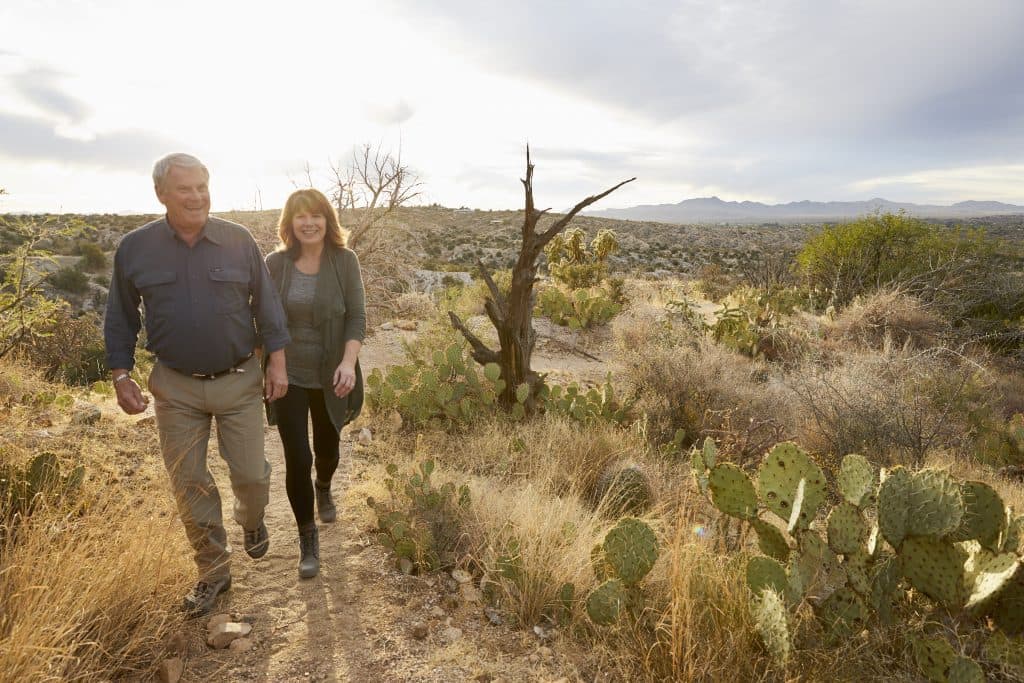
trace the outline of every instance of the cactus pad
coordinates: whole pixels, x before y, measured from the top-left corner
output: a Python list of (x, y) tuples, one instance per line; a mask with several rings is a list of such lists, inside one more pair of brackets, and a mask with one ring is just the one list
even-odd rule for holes
[(838, 554), (851, 554), (859, 551), (863, 552), (864, 544), (868, 531), (866, 523), (860, 510), (852, 503), (844, 501), (832, 509), (827, 519), (827, 534), (829, 547)]
[(708, 474), (706, 465), (700, 450), (694, 449), (691, 453), (691, 467), (693, 474), (695, 483), (702, 495), (708, 494), (709, 485)]
[(870, 559), (862, 550), (845, 556), (843, 566), (845, 570), (847, 578), (847, 585), (862, 596), (867, 596), (871, 594)]
[(878, 520), (880, 531), (884, 538), (895, 548), (899, 547), (907, 533), (908, 501), (911, 487), (912, 475), (903, 468), (898, 466), (885, 474), (879, 489), (878, 498)]
[(947, 472), (927, 467), (912, 476), (908, 499), (907, 535), (942, 536), (956, 530), (960, 524), (964, 513), (964, 502), (959, 486)]
[(799, 517), (799, 528), (806, 528), (815, 516), (818, 508), (826, 498), (825, 477), (821, 470), (802, 449), (790, 442), (777, 444), (765, 457), (759, 468), (758, 486), (761, 498), (770, 510), (786, 522), (790, 522), (794, 500), (800, 480), (806, 480), (803, 504)]
[(779, 594), (775, 590), (768, 588), (752, 601), (752, 611), (757, 629), (770, 655), (777, 666), (784, 668), (788, 660), (791, 647), (786, 608)]
[(730, 463), (720, 463), (711, 470), (709, 478), (709, 487), (711, 491), (713, 503), (720, 511), (728, 515), (745, 519), (751, 518), (755, 515), (757, 507), (757, 497), (753, 484), (748, 476), (738, 467)]
[(702, 451), (703, 460), (707, 468), (714, 468), (717, 460), (717, 448), (715, 442), (711, 437), (707, 437), (704, 441)]
[(617, 579), (611, 579), (603, 583), (588, 596), (586, 603), (586, 609), (589, 617), (593, 623), (600, 625), (609, 625), (615, 622), (618, 618), (627, 601), (625, 589), (621, 581)]
[(951, 543), (929, 537), (911, 536), (905, 539), (900, 549), (900, 558), (904, 575), (915, 589), (950, 608), (960, 607), (965, 600), (964, 567), (967, 556), (963, 549)]
[(746, 572), (747, 583), (754, 594), (758, 595), (767, 588), (771, 588), (781, 594), (787, 589), (788, 580), (785, 568), (777, 561), (769, 557), (755, 556), (748, 560)]
[(1012, 517), (1012, 510), (1007, 509), (1005, 530), (1001, 535), (999, 542), (999, 547), (1002, 552), (1017, 552), (1020, 548), (1022, 536), (1024, 538), (1024, 516)]
[(598, 582), (603, 582), (615, 576), (615, 570), (608, 561), (604, 552), (602, 543), (598, 543), (593, 546), (590, 554), (591, 564), (593, 571)]
[(978, 567), (966, 608), (972, 608), (990, 601), (1011, 584), (1016, 574), (1020, 571), (1021, 563), (1015, 554), (1009, 553), (1005, 553), (983, 560)]
[(757, 534), (759, 548), (764, 554), (781, 562), (786, 562), (790, 554), (790, 548), (784, 536), (780, 530), (769, 522), (756, 518), (750, 519), (750, 524)]
[(1007, 679), (1018, 680), (1024, 680), (1024, 640), (1011, 638), (999, 631), (995, 631), (987, 638), (983, 648), (983, 654), (985, 659), (998, 665), (1007, 675)]
[(916, 662), (921, 673), (930, 681), (934, 683), (947, 683), (947, 671), (952, 667), (957, 656), (952, 647), (943, 639), (918, 636), (911, 639)]
[(891, 625), (894, 620), (894, 612), (895, 602), (899, 594), (900, 579), (902, 573), (899, 559), (894, 556), (890, 556), (876, 562), (873, 568), (870, 601), (871, 606), (875, 609), (880, 621), (885, 625)]
[(967, 481), (960, 486), (964, 505), (964, 513), (959, 526), (950, 537), (953, 541), (978, 540), (984, 547), (994, 550), (998, 549), (998, 542), (1006, 524), (1006, 515), (1002, 499), (991, 486), (978, 481)]
[(821, 605), (819, 609), (819, 616), (830, 629), (833, 639), (845, 638), (862, 630), (868, 619), (867, 609), (859, 596), (849, 588), (840, 588), (832, 593)]
[(631, 586), (642, 580), (652, 568), (659, 555), (658, 542), (653, 530), (646, 523), (634, 518), (623, 518), (606, 535), (603, 545), (605, 556), (624, 585)]
[(820, 588), (829, 583), (839, 567), (837, 558), (824, 541), (816, 533), (804, 533), (799, 539), (799, 551), (791, 556), (789, 565), (790, 589), (789, 596), (797, 600), (809, 593), (813, 595), (818, 592)]
[(954, 661), (948, 672), (947, 677), (948, 683), (985, 683), (986, 679), (984, 672), (979, 664), (975, 661), (967, 657), (958, 656)]
[(838, 487), (843, 497), (849, 502), (857, 507), (862, 508), (872, 503), (875, 498), (878, 476), (874, 467), (863, 455), (851, 454), (844, 457), (837, 478)]
[(1024, 578), (1019, 571), (1017, 576), (1003, 590), (999, 596), (992, 614), (995, 622), (1002, 630), (1011, 635), (1024, 633)]

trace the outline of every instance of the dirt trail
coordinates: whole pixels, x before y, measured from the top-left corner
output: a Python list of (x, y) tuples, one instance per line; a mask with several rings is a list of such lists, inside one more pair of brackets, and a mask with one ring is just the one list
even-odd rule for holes
[[(211, 452), (210, 464), (225, 499), (232, 548), (233, 588), (223, 596), (212, 614), (230, 612), (252, 619), (254, 648), (247, 651), (211, 650), (205, 643), (207, 617), (187, 623), (188, 648), (184, 681), (512, 681), (579, 680), (571, 663), (554, 643), (541, 643), (531, 631), (491, 625), (479, 605), (457, 604), (448, 592), (451, 580), (443, 573), (419, 577), (401, 575), (383, 549), (370, 538), (364, 500), (355, 489), (370, 464), (355, 452), (347, 432), (343, 434), (341, 464), (333, 482), (339, 512), (337, 522), (320, 525), (321, 571), (318, 577), (301, 581), (297, 575), (298, 549), (297, 532), (284, 487), (284, 459), (276, 429), (266, 428), (266, 454), (273, 467), (270, 503), (265, 514), (271, 542), (267, 556), (251, 561), (242, 548), (241, 530), (230, 523), (230, 490), (223, 462)], [(365, 370), (394, 361), (394, 340), (378, 339), (363, 357)], [(428, 627), (426, 637), (417, 638), (412, 629), (417, 622)]]

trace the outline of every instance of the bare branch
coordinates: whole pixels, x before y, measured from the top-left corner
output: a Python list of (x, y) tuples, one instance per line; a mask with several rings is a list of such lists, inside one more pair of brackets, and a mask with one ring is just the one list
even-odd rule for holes
[(471, 354), (475, 361), (481, 365), (485, 365), (492, 362), (498, 362), (500, 359), (499, 354), (488, 347), (473, 333), (466, 327), (456, 313), (449, 311), (449, 316), (452, 326), (461, 333), (473, 349)]
[(624, 185), (637, 179), (634, 177), (623, 181), (603, 192), (599, 194), (588, 197), (578, 203), (565, 215), (540, 235), (540, 246), (542, 247), (548, 243), (556, 234), (566, 227), (571, 220), (583, 209), (610, 194)]

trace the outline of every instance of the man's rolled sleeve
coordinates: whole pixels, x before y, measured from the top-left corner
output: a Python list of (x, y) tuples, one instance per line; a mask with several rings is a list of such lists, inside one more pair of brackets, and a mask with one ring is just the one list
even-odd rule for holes
[(126, 276), (124, 268), (124, 250), (123, 246), (116, 251), (104, 322), (104, 336), (106, 351), (106, 359), (108, 370), (113, 368), (133, 370), (135, 361), (135, 348), (141, 326), (141, 320), (139, 311), (140, 295), (131, 280)]
[(252, 247), (253, 289), (253, 302), (254, 314), (258, 336), (264, 348), (264, 352), (268, 354), (285, 348), (290, 342), (286, 317), (277, 292), (257, 245), (253, 242)]

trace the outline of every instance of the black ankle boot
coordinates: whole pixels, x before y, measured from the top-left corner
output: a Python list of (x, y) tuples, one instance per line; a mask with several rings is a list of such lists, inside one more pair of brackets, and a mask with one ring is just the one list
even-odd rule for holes
[(306, 529), (300, 531), (299, 539), (300, 551), (300, 559), (298, 568), (299, 578), (311, 578), (317, 575), (319, 571), (319, 549), (318, 530), (315, 525), (311, 525)]
[(318, 480), (314, 480), (314, 486), (317, 508), (320, 521), (326, 523), (334, 522), (336, 518), (336, 507), (331, 494), (330, 485), (330, 481), (323, 488)]

